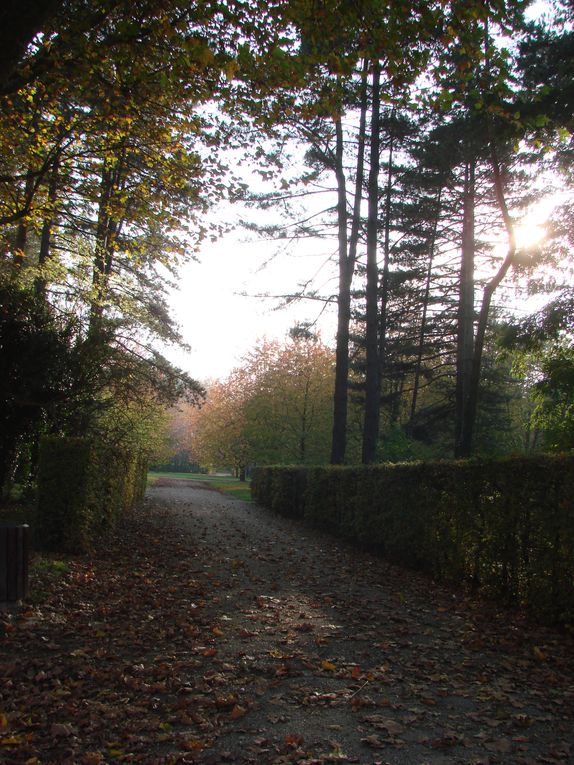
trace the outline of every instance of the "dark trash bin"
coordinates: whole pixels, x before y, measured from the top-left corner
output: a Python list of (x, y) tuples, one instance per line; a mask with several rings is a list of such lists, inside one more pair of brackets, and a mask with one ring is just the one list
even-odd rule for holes
[(0, 523), (0, 602), (15, 602), (24, 598), (27, 594), (28, 586), (29, 551), (30, 529), (28, 524)]

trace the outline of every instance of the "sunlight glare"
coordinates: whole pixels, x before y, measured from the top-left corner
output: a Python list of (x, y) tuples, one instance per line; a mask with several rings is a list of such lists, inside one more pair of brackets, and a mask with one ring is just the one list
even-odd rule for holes
[(522, 222), (515, 227), (516, 243), (519, 250), (531, 250), (538, 246), (546, 236), (546, 230), (544, 225), (533, 221), (534, 222)]

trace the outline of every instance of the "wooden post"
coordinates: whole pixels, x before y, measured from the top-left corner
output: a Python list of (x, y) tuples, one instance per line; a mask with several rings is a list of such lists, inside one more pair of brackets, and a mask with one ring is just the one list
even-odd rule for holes
[(0, 602), (15, 602), (22, 599), (26, 596), (28, 588), (29, 542), (29, 526), (25, 524), (13, 524), (5, 523), (0, 525)]

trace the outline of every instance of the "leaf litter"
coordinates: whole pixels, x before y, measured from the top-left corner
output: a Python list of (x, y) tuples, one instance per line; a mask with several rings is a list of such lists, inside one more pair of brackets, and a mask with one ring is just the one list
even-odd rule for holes
[(16, 611), (0, 613), (0, 762), (34, 765), (98, 765), (102, 763), (262, 763), (312, 765), (334, 762), (381, 764), (498, 763), (565, 763), (574, 761), (574, 663), (572, 634), (534, 626), (520, 616), (446, 588), (261, 509), (176, 480), (152, 488), (143, 509), (126, 516), (119, 529), (89, 558), (71, 558), (66, 575), (51, 579), (39, 568), (31, 589), (44, 595)]

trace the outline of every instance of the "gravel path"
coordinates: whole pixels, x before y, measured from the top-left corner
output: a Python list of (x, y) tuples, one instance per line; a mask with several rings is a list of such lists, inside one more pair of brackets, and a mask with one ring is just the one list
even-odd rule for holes
[(191, 574), (201, 580), (208, 595), (200, 605), (217, 647), (206, 646), (203, 655), (212, 658), (206, 681), (217, 687), (221, 704), (231, 704), (231, 712), (210, 748), (188, 754), (184, 761), (203, 763), (306, 763), (342, 762), (435, 765), (442, 763), (574, 763), (574, 668), (572, 635), (532, 626), (520, 616), (499, 611), (491, 604), (475, 601), (343, 544), (292, 521), (186, 481), (163, 480), (147, 491), (146, 506), (167, 540), (175, 533), (195, 550)]

